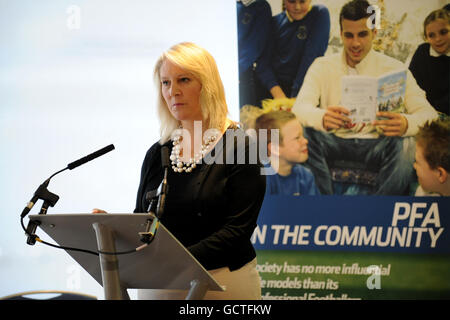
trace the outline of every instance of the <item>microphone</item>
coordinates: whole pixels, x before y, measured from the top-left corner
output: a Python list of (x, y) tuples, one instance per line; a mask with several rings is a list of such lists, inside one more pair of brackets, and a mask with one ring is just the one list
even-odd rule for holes
[[(21, 218), (25, 217), (33, 207), (38, 200), (39, 199), (37, 195), (36, 197), (36, 191), (32, 198), (27, 204), (26, 206), (23, 210), (21, 214)], [(38, 188), (39, 189), (42, 185)]]
[(112, 144), (111, 144), (107, 146), (84, 157), (77, 160), (67, 165), (67, 168), (71, 170), (86, 163), (111, 151), (115, 149), (114, 145)]
[(163, 146), (161, 149), (161, 157), (162, 167), (165, 169), (169, 167), (170, 163), (170, 161), (169, 150), (167, 146)]
[(164, 211), (166, 195), (168, 191), (167, 177), (168, 173), (168, 169), (170, 165), (169, 156), (169, 150), (167, 146), (163, 146), (161, 149), (161, 158), (162, 166), (164, 170), (164, 177), (161, 185), (161, 189), (158, 201), (156, 214), (159, 219), (162, 217)]
[(28, 214), (38, 200), (40, 199), (44, 201), (41, 210), (38, 214), (46, 214), (48, 207), (53, 207), (59, 199), (59, 196), (50, 192), (47, 188), (52, 177), (68, 169), (72, 170), (73, 169), (83, 164), (103, 155), (108, 152), (114, 150), (114, 145), (112, 144), (97, 151), (71, 163), (67, 165), (67, 167), (55, 173), (48, 178), (45, 182), (40, 185), (29, 202), (27, 204), (20, 215), (22, 226), (28, 236), (27, 243), (31, 245), (35, 244), (36, 235), (34, 233), (36, 230), (37, 224), (31, 220), (26, 229), (23, 222), (24, 217)]

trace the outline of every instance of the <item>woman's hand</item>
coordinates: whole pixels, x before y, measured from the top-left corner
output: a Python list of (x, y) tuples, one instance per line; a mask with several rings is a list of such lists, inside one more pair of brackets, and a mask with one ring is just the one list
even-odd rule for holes
[(94, 214), (103, 213), (107, 213), (107, 212), (101, 209), (95, 208), (93, 210), (92, 208), (92, 213)]

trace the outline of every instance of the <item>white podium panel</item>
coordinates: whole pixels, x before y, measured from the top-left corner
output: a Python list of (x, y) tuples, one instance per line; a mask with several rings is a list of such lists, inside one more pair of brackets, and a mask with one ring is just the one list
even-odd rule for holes
[[(68, 254), (84, 268), (105, 290), (105, 295), (112, 290), (106, 282), (105, 274), (115, 274), (116, 279), (120, 279), (120, 288), (125, 289), (182, 289), (186, 290), (204, 287), (203, 294), (192, 296), (196, 299), (202, 298), (206, 290), (223, 291), (223, 289), (215, 280), (174, 236), (160, 223), (154, 239), (146, 248), (133, 253), (118, 255), (108, 255), (100, 254), (100, 256), (82, 252), (67, 250)], [(140, 239), (139, 232), (144, 232), (148, 219), (152, 220), (154, 216), (147, 214), (131, 214), (64, 214), (30, 215), (30, 220), (36, 220), (40, 222), (39, 227), (53, 239), (60, 246), (96, 251), (98, 250), (119, 252), (128, 251), (143, 245)]]

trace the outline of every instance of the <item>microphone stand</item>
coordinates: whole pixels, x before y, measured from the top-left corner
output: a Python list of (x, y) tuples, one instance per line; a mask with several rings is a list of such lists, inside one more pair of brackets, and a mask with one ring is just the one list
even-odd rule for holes
[[(28, 213), (31, 209), (35, 202), (40, 199), (44, 201), (43, 202), (39, 215), (43, 215), (47, 213), (48, 207), (52, 207), (56, 204), (59, 199), (59, 196), (49, 191), (47, 188), (50, 181), (51, 177), (38, 187), (38, 188), (34, 194), (33, 198), (29, 205), (24, 209), (21, 215), (21, 219), (23, 224), (23, 219)], [(27, 244), (32, 245), (36, 244), (36, 234), (35, 234), (37, 227), (40, 223), (39, 221), (34, 221), (30, 220), (25, 230), (27, 235)], [(58, 172), (51, 176), (53, 177), (56, 174), (60, 172)]]
[(154, 213), (155, 210), (156, 200), (159, 195), (156, 190), (152, 190), (154, 191), (149, 191), (146, 195), (146, 200), (151, 202), (150, 203), (148, 207), (147, 212), (155, 217), (152, 219), (147, 220), (146, 228), (144, 232), (139, 232), (140, 237), (140, 241), (144, 243), (149, 244), (153, 241), (155, 235), (158, 227), (159, 227), (159, 221)]
[(68, 164), (66, 168), (60, 170), (49, 177), (45, 182), (40, 185), (27, 205), (23, 210), (20, 217), (22, 226), (27, 236), (27, 244), (34, 245), (37, 237), (35, 233), (38, 225), (41, 223), (39, 222), (30, 220), (26, 228), (25, 227), (23, 221), (25, 217), (30, 211), (39, 199), (43, 200), (43, 204), (39, 213), (40, 214), (46, 214), (49, 207), (53, 207), (59, 199), (59, 196), (53, 193), (49, 192), (47, 188), (52, 177), (68, 169), (72, 170), (73, 169), (83, 164), (103, 155), (108, 152), (112, 151), (115, 147), (111, 144), (99, 150), (88, 155), (73, 162)]

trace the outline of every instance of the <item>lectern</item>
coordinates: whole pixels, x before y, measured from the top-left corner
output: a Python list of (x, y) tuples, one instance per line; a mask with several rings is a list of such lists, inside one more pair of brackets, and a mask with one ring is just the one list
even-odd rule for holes
[[(186, 299), (202, 299), (208, 290), (219, 291), (225, 291), (207, 271), (171, 233), (160, 223), (153, 241), (145, 248), (133, 253), (117, 255), (102, 254), (96, 255), (70, 250), (66, 252), (74, 259), (104, 288), (105, 299), (112, 300), (129, 299), (126, 289), (176, 289), (189, 290)], [(138, 233), (144, 231), (148, 220), (155, 218), (150, 214), (49, 214), (47, 215), (30, 215), (30, 220), (39, 221), (39, 227), (61, 246), (83, 249), (92, 251), (113, 252), (125, 252), (143, 245)]]

